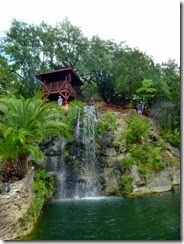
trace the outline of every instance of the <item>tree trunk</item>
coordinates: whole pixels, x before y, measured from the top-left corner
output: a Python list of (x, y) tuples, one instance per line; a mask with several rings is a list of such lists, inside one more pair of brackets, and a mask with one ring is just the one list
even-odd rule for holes
[(7, 160), (4, 165), (2, 169), (2, 182), (8, 182), (12, 181), (12, 179), (15, 175), (15, 169), (13, 164), (13, 160)]
[(26, 174), (28, 169), (27, 160), (27, 154), (21, 154), (18, 158), (16, 168), (16, 173), (19, 178), (20, 179), (24, 178), (24, 177)]

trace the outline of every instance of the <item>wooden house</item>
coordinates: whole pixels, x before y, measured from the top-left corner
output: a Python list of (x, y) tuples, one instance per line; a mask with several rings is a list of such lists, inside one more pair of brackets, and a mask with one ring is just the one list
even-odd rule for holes
[(47, 98), (51, 101), (57, 101), (59, 95), (62, 96), (63, 100), (63, 104), (67, 104), (70, 100), (76, 99), (80, 99), (81, 98), (80, 87), (84, 84), (83, 82), (70, 66), (67, 68), (61, 69), (43, 73), (38, 73), (34, 75), (34, 76), (42, 82), (42, 86), (43, 98)]

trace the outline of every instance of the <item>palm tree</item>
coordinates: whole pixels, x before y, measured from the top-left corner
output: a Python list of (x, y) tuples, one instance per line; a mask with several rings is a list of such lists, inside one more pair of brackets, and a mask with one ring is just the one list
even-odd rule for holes
[[(4, 166), (3, 165), (2, 173), (3, 179), (1, 180), (6, 182), (13, 178), (14, 177), (19, 179), (23, 178), (27, 171), (28, 167), (28, 163), (26, 159), (28, 154), (30, 153), (31, 154), (33, 159), (37, 160), (40, 158), (44, 159), (44, 154), (42, 153), (37, 145), (26, 144), (26, 136), (27, 136), (26, 132), (22, 128), (18, 131), (14, 131), (13, 128), (8, 125), (2, 124), (0, 126), (0, 155), (1, 155), (0, 159)], [(23, 159), (23, 155), (25, 155), (24, 161)], [(19, 160), (22, 159), (22, 161)]]
[(4, 163), (6, 165), (10, 163), (15, 165), (16, 169), (16, 173), (19, 178), (23, 178), (27, 170), (28, 164), (28, 158), (31, 153), (33, 158), (37, 160), (41, 156), (43, 159), (43, 154), (39, 147), (39, 143), (43, 141), (47, 137), (51, 135), (56, 135), (65, 137), (69, 139), (70, 135), (69, 131), (70, 129), (69, 125), (63, 122), (63, 115), (62, 110), (58, 108), (57, 104), (53, 103), (48, 103), (44, 102), (40, 97), (35, 96), (26, 100), (24, 97), (17, 98), (13, 97), (8, 98), (6, 97), (0, 97), (0, 128), (1, 126), (0, 135), (0, 158)]

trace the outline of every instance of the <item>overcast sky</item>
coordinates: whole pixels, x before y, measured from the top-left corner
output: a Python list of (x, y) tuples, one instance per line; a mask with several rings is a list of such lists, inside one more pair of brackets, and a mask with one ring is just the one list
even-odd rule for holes
[(180, 63), (180, 0), (0, 0), (0, 31), (8, 30), (12, 19), (15, 18), (20, 21), (28, 23), (40, 24), (43, 19), (46, 23), (54, 25), (67, 17), (72, 24), (81, 28), (83, 34), (89, 38), (97, 34), (101, 39), (112, 39), (116, 42), (125, 41), (128, 46), (132, 48), (137, 48), (141, 51), (146, 53), (153, 58), (156, 63), (166, 62), (170, 58), (175, 59), (178, 64)]

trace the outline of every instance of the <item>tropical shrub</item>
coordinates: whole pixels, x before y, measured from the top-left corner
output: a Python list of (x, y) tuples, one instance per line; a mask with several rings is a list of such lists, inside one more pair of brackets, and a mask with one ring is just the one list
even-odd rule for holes
[(141, 173), (145, 176), (147, 172), (151, 171), (152, 172), (157, 172), (164, 167), (164, 163), (161, 160), (160, 151), (163, 149), (160, 147), (156, 147), (148, 143), (143, 143), (145, 144), (135, 144), (129, 145), (129, 152), (130, 152), (135, 163), (137, 164), (139, 169)]
[(134, 164), (134, 159), (133, 158), (129, 156), (130, 157), (124, 157), (122, 160), (122, 164), (125, 166), (129, 166)]
[(102, 120), (98, 120), (97, 133), (98, 137), (99, 136), (103, 135), (106, 131), (111, 130), (112, 130), (112, 131), (116, 129), (116, 116), (110, 111), (106, 111), (108, 112), (105, 112), (103, 120), (101, 119)]
[(132, 177), (130, 175), (124, 174), (122, 177), (123, 194), (123, 195), (127, 196), (131, 196), (131, 193), (133, 188), (131, 183), (132, 181)]
[[(6, 168), (8, 164), (13, 164), (15, 168), (15, 175), (20, 179), (24, 177), (27, 171), (28, 165), (28, 158), (31, 154), (32, 160), (37, 160), (40, 158), (44, 159), (44, 155), (40, 149), (39, 144), (47, 137), (51, 135), (63, 136), (69, 139), (70, 137), (70, 126), (66, 123), (63, 122), (63, 114), (62, 112), (55, 103), (48, 103), (37, 96), (27, 99), (23, 97), (18, 98), (12, 97), (8, 97), (2, 96), (0, 99), (0, 161), (3, 165), (5, 171), (7, 171)], [(4, 180), (8, 181), (10, 177)]]
[(114, 130), (116, 127), (116, 117), (112, 112), (108, 110), (105, 114), (105, 120), (108, 125), (108, 127), (112, 130)]
[(141, 142), (141, 138), (146, 137), (148, 137), (149, 133), (149, 125), (147, 121), (142, 117), (136, 114), (133, 114), (131, 118), (131, 120), (129, 124), (128, 125), (125, 136), (126, 136), (127, 142), (128, 143), (136, 143)]
[(26, 224), (31, 224), (36, 222), (39, 215), (47, 199), (52, 195), (55, 184), (55, 181), (53, 177), (49, 173), (44, 170), (43, 170), (40, 169), (35, 172), (33, 186), (35, 196), (28, 209), (24, 215), (20, 218), (16, 226), (21, 225), (22, 227), (26, 227), (28, 225)]
[(176, 128), (174, 131), (167, 129), (169, 130), (162, 130), (160, 133), (160, 134), (165, 141), (165, 142), (169, 142), (173, 147), (179, 148), (180, 146), (180, 133)]

